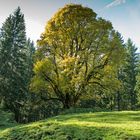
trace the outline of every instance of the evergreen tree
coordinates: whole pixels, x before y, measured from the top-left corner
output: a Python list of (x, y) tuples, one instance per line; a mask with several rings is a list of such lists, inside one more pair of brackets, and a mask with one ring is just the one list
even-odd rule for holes
[(136, 108), (137, 100), (137, 94), (135, 89), (136, 83), (137, 70), (138, 62), (138, 58), (137, 49), (131, 40), (132, 39), (128, 39), (127, 43), (125, 45), (126, 54), (124, 54), (125, 56), (125, 60), (123, 64), (120, 68), (118, 72), (118, 78), (121, 84), (116, 93), (115, 100), (115, 105), (118, 110), (121, 110), (132, 109), (132, 110)]
[(136, 83), (137, 70), (138, 58), (137, 49), (131, 40), (132, 39), (128, 39), (127, 44), (126, 42), (127, 56), (126, 61), (126, 65), (124, 69), (125, 73), (125, 77), (124, 79), (126, 91), (128, 96), (127, 95), (128, 101), (128, 107), (130, 102), (130, 109), (133, 109), (131, 110), (135, 109), (137, 101), (137, 94), (135, 89)]
[(2, 95), (3, 99), (5, 102), (8, 109), (15, 113), (15, 117), (16, 121), (20, 121), (20, 114), (21, 102), (26, 99), (24, 98), (27, 96), (23, 95), (27, 92), (27, 86), (25, 78), (26, 76), (27, 78), (26, 65), (27, 54), (26, 56), (27, 49), (26, 44), (26, 38), (25, 27), (24, 16), (21, 12), (19, 7), (18, 7), (13, 14), (10, 15), (6, 20), (2, 27), (0, 34), (1, 40), (0, 38), (1, 43), (0, 50), (0, 65), (1, 63), (0, 72), (0, 94)]
[(29, 83), (31, 79), (33, 76), (33, 65), (34, 61), (33, 58), (35, 51), (34, 42), (30, 40), (32, 39), (28, 38), (26, 42), (27, 52), (26, 51), (27, 58), (26, 56), (27, 62), (26, 60), (27, 68), (26, 70), (27, 72), (28, 77), (27, 75), (27, 82), (29, 87)]
[(136, 105), (140, 106), (140, 53), (138, 53), (138, 66), (137, 70), (136, 83), (135, 89), (137, 94), (137, 98), (138, 104)]

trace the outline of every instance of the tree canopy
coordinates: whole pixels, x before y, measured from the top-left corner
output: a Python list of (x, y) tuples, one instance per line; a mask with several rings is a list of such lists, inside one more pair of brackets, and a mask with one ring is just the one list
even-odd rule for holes
[(43, 33), (42, 32), (41, 38), (38, 42), (37, 58), (34, 68), (35, 75), (32, 81), (31, 88), (34, 91), (38, 93), (47, 93), (47, 99), (56, 98), (62, 102), (65, 109), (76, 104), (80, 97), (86, 94), (86, 90), (91, 86), (96, 85), (104, 89), (105, 83), (104, 81), (108, 81), (113, 78), (114, 80), (116, 76), (116, 71), (120, 64), (123, 56), (124, 49), (120, 38), (120, 34), (113, 29), (111, 22), (105, 20), (101, 18), (97, 18), (97, 14), (89, 8), (79, 5), (71, 4), (67, 5), (58, 11), (48, 22)]

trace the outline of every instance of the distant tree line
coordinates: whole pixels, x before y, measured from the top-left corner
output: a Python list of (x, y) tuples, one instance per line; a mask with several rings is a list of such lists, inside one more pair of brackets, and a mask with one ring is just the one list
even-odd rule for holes
[(73, 107), (88, 108), (108, 110), (138, 110), (140, 105), (140, 61), (136, 46), (134, 44), (130, 38), (125, 44), (120, 33), (114, 30), (112, 23), (101, 18), (98, 18), (96, 13), (91, 9), (80, 5), (70, 4), (60, 9), (48, 22), (45, 29), (37, 43), (37, 48), (31, 39), (26, 37), (26, 30), (24, 17), (19, 7), (6, 19), (1, 28), (0, 33), (0, 105), (3, 110), (9, 110), (14, 113), (16, 121), (24, 123), (34, 121), (58, 114), (63, 110)]

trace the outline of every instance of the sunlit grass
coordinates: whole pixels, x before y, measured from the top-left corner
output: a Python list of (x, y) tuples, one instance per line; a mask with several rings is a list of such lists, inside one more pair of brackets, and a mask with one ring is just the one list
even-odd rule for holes
[(51, 118), (47, 120), (37, 122), (28, 124), (29, 125), (21, 125), (3, 130), (0, 131), (0, 140), (15, 140), (13, 139), (20, 140), (70, 140), (68, 139), (77, 140), (140, 140), (140, 111), (124, 111), (122, 112), (109, 112), (87, 113), (82, 113), (69, 115), (62, 115)]

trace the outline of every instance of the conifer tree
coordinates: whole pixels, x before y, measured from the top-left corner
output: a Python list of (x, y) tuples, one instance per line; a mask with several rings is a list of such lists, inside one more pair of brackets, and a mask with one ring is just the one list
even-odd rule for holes
[[(126, 93), (127, 91), (128, 106), (130, 106), (130, 110), (131, 108), (132, 110), (135, 109), (137, 101), (137, 94), (135, 89), (136, 83), (137, 70), (138, 58), (137, 49), (133, 43), (131, 39), (128, 39), (127, 44), (126, 42), (127, 56), (126, 61), (126, 65), (124, 69), (125, 74), (125, 78), (124, 78)], [(129, 104), (130, 102), (130, 105)]]
[(20, 113), (21, 102), (27, 97), (24, 95), (27, 90), (26, 78), (24, 77), (27, 77), (26, 66), (27, 53), (26, 40), (25, 25), (24, 16), (21, 12), (20, 8), (18, 7), (13, 14), (10, 14), (10, 15), (6, 20), (3, 25), (0, 34), (0, 40), (1, 44), (0, 49), (0, 65), (1, 63), (0, 72), (0, 94), (2, 94), (3, 99), (5, 102), (8, 109), (15, 113), (15, 117), (16, 121), (20, 121), (19, 113)]

